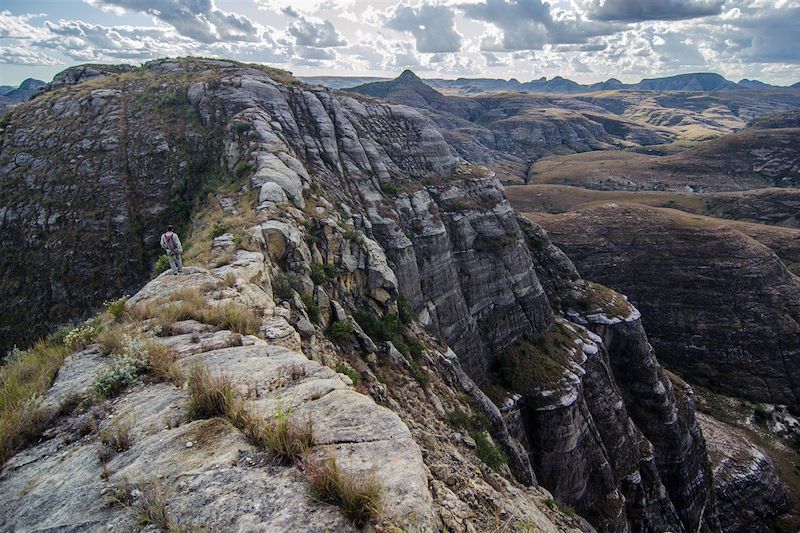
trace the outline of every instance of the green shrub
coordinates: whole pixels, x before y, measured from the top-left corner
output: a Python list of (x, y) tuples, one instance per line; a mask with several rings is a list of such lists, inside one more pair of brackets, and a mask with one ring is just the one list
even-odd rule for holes
[(293, 273), (287, 274), (280, 273), (275, 275), (272, 282), (273, 293), (281, 299), (287, 301), (292, 299), (293, 291), (301, 292), (302, 284), (299, 277)]
[(767, 410), (759, 405), (754, 410), (754, 418), (757, 423), (762, 424), (766, 422), (770, 417), (772, 413)]
[(337, 363), (335, 366), (335, 372), (343, 374), (349, 377), (352, 381), (354, 385), (358, 385), (361, 380), (361, 376), (359, 372), (346, 365), (342, 363)]
[(233, 131), (240, 135), (249, 133), (251, 127), (249, 123), (241, 122), (235, 122), (232, 126)]
[(311, 263), (311, 280), (317, 285), (324, 285), (335, 279), (338, 275), (338, 268), (334, 265), (331, 264)]
[(302, 294), (301, 299), (306, 308), (307, 313), (309, 318), (312, 322), (319, 322), (321, 315), (321, 310), (319, 306), (315, 301), (312, 295), (308, 294)]
[(348, 338), (353, 332), (353, 326), (351, 322), (344, 320), (346, 321), (335, 321), (331, 324), (330, 329), (330, 335), (333, 339), (338, 340), (342, 340)]
[(128, 294), (118, 298), (119, 299), (104, 302), (104, 306), (107, 312), (117, 319), (121, 317), (125, 310), (125, 305), (129, 298)]
[(398, 314), (401, 322), (405, 325), (410, 325), (415, 318), (413, 310), (408, 302), (404, 297), (400, 296), (397, 301), (398, 309)]
[(471, 434), (476, 444), (476, 454), (478, 458), (495, 471), (500, 471), (501, 467), (508, 462), (507, 457), (504, 452), (491, 442), (486, 436), (484, 432), (475, 432)]
[(391, 340), (403, 330), (403, 326), (398, 316), (393, 314), (388, 314), (380, 318), (370, 311), (359, 309), (352, 314), (366, 334), (376, 342), (381, 342)]
[(240, 161), (234, 168), (234, 174), (237, 178), (241, 179), (251, 176), (255, 171), (255, 166), (251, 164), (244, 161)]
[(229, 229), (228, 225), (220, 221), (216, 221), (213, 225), (211, 229), (210, 234), (211, 238), (213, 239), (222, 235), (226, 233)]
[(388, 182), (386, 183), (381, 184), (381, 191), (385, 194), (392, 196), (396, 195), (398, 191), (397, 186), (392, 183)]
[(416, 361), (412, 360), (410, 363), (410, 370), (412, 375), (419, 384), (424, 387), (428, 384), (430, 380), (430, 376), (428, 374)]
[(169, 259), (165, 253), (164, 255), (159, 256), (154, 265), (154, 277), (157, 276), (166, 271), (170, 268)]
[(356, 240), (360, 237), (361, 233), (357, 230), (355, 228), (349, 227), (345, 229), (345, 230), (342, 234), (345, 239), (350, 240)]
[(129, 386), (136, 382), (138, 376), (146, 370), (148, 363), (144, 360), (126, 355), (119, 358), (109, 367), (100, 370), (95, 373), (92, 389), (99, 398), (110, 398), (117, 395)]
[(422, 344), (416, 339), (412, 339), (408, 344), (409, 352), (410, 356), (415, 360), (419, 359), (422, 355), (424, 348)]

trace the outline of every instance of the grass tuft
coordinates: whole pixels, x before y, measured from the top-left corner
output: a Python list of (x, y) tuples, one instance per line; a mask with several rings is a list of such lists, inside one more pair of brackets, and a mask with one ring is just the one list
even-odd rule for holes
[(217, 416), (225, 418), (244, 433), (245, 437), (255, 446), (270, 453), (278, 460), (285, 463), (298, 462), (304, 458), (313, 444), (313, 436), (310, 422), (302, 424), (292, 419), (288, 411), (279, 411), (272, 417), (266, 420), (257, 416), (248, 409), (244, 400), (236, 392), (228, 376), (212, 376), (206, 367), (196, 366), (190, 369), (188, 383), (190, 395), (189, 414), (192, 419), (210, 418)]
[(100, 442), (115, 452), (122, 452), (130, 448), (133, 442), (133, 438), (131, 432), (131, 425), (129, 421), (125, 420), (115, 420), (111, 426), (100, 433)]
[(203, 419), (218, 416), (225, 416), (234, 404), (237, 395), (228, 376), (212, 376), (207, 368), (198, 365), (190, 368), (187, 381), (190, 396), (188, 408), (189, 418), (194, 419)]
[(373, 473), (366, 476), (349, 474), (342, 471), (332, 456), (322, 461), (311, 460), (304, 462), (304, 469), (311, 488), (312, 495), (321, 501), (339, 506), (347, 517), (360, 527), (379, 515), (381, 507), (382, 495), (382, 490)]
[(221, 329), (228, 329), (244, 335), (256, 335), (260, 329), (262, 322), (262, 318), (255, 310), (235, 302), (226, 302), (219, 304), (212, 304), (206, 301), (201, 292), (195, 288), (175, 292), (167, 301), (153, 302), (136, 306), (131, 312), (133, 318), (142, 320), (152, 318), (157, 320), (163, 331), (167, 331), (172, 324), (179, 321), (192, 319), (207, 324), (213, 325)]

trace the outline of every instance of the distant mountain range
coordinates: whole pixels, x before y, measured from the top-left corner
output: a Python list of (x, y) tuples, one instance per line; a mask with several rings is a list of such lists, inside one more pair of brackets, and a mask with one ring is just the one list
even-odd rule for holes
[(19, 87), (9, 86), (0, 86), (0, 105), (5, 105), (25, 101), (29, 99), (40, 90), (39, 89), (45, 85), (44, 81), (28, 78), (21, 83)]
[[(513, 78), (509, 80), (489, 78), (459, 78), (454, 80), (438, 79), (424, 79), (425, 83), (436, 89), (468, 95), (486, 92), (506, 92), (565, 93), (565, 94), (615, 90), (686, 91), (701, 91), (706, 92), (763, 89), (784, 89), (785, 87), (772, 85), (756, 80), (743, 79), (737, 83), (729, 80), (718, 74), (712, 73), (692, 73), (660, 78), (644, 79), (637, 83), (627, 84), (613, 78), (594, 84), (581, 84), (560, 76), (549, 79), (543, 77), (527, 82), (521, 82)], [(301, 77), (304, 81), (338, 89), (342, 89), (372, 83), (389, 81), (391, 78), (332, 76), (320, 76), (318, 77)], [(800, 88), (800, 82), (789, 87)]]

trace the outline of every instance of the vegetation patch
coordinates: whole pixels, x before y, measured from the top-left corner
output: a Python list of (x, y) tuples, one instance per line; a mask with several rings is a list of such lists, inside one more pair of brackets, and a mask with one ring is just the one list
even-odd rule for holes
[(383, 193), (390, 196), (396, 196), (398, 193), (398, 189), (396, 185), (390, 182), (386, 182), (381, 184), (380, 188)]
[(314, 299), (312, 295), (308, 294), (304, 294), (300, 297), (306, 309), (309, 319), (313, 322), (319, 322), (321, 315), (321, 309)]
[(503, 465), (508, 464), (508, 459), (505, 453), (490, 440), (487, 436), (490, 432), (491, 428), (491, 424), (486, 416), (484, 415), (475, 408), (475, 414), (470, 415), (459, 409), (446, 413), (451, 424), (466, 431), (476, 443), (475, 453), (478, 458), (493, 470), (500, 472)]
[(590, 312), (599, 310), (611, 316), (626, 317), (631, 314), (632, 308), (622, 295), (605, 286), (592, 282), (588, 282), (587, 291), (583, 300), (579, 300), (576, 305), (581, 312)]
[(346, 339), (350, 337), (354, 330), (352, 323), (346, 320), (342, 321), (337, 320), (332, 323), (329, 330), (330, 336), (335, 340), (342, 340)]
[(521, 339), (506, 349), (496, 361), (492, 373), (493, 380), (504, 388), (525, 395), (536, 390), (554, 386), (562, 377), (570, 361), (570, 350), (575, 348), (575, 334), (562, 324), (558, 323), (547, 332)]
[(329, 457), (323, 460), (311, 460), (304, 462), (304, 469), (308, 480), (310, 484), (313, 497), (321, 501), (339, 506), (347, 517), (360, 527), (369, 521), (379, 516), (382, 502), (382, 490), (374, 475), (356, 475), (343, 472), (339, 467), (333, 457)]
[(117, 299), (104, 302), (104, 307), (107, 313), (108, 313), (116, 320), (117, 320), (123, 317), (125, 310), (125, 306), (130, 296), (126, 295)]
[(280, 273), (275, 275), (272, 282), (273, 293), (282, 300), (286, 301), (291, 300), (294, 291), (302, 292), (302, 283), (300, 279), (296, 274), (290, 273), (286, 274)]
[(64, 337), (64, 345), (71, 350), (78, 350), (83, 348), (94, 340), (101, 330), (99, 321), (95, 319), (91, 319), (80, 326), (74, 328)]
[(50, 415), (39, 408), (37, 399), (50, 388), (60, 367), (71, 350), (63, 344), (50, 341), (40, 341), (31, 348), (25, 351), (16, 350), (5, 360), (5, 364), (0, 368), (0, 464), (4, 464), (11, 456), (28, 444), (38, 438), (50, 419)]
[(475, 452), (477, 457), (493, 470), (500, 472), (503, 465), (507, 464), (508, 459), (505, 453), (486, 437), (486, 433), (482, 432), (477, 432), (471, 435), (476, 444)]
[(130, 448), (133, 442), (133, 438), (131, 432), (131, 425), (129, 421), (125, 420), (115, 420), (110, 427), (100, 432), (100, 440), (102, 444), (109, 447), (115, 452), (123, 452)]
[(382, 317), (378, 317), (375, 313), (362, 309), (358, 309), (353, 314), (353, 316), (365, 333), (376, 342), (381, 342), (391, 340), (403, 331), (403, 324), (398, 315), (392, 314), (387, 314)]
[(311, 280), (317, 285), (325, 285), (336, 279), (339, 273), (338, 269), (335, 265), (326, 263), (323, 264), (319, 263), (311, 263)]
[(313, 436), (310, 422), (302, 424), (292, 419), (289, 411), (280, 410), (272, 417), (266, 420), (250, 411), (245, 402), (236, 392), (228, 376), (212, 376), (206, 367), (196, 366), (190, 369), (188, 380), (190, 396), (188, 411), (191, 419), (200, 419), (216, 417), (226, 418), (230, 423), (242, 431), (246, 438), (255, 446), (269, 453), (281, 462), (298, 462), (304, 458), (313, 444)]
[(347, 365), (340, 362), (335, 364), (335, 372), (343, 374), (349, 377), (352, 381), (354, 385), (358, 385), (361, 381), (361, 376), (359, 372)]
[(224, 329), (228, 329), (243, 335), (255, 335), (259, 332), (262, 322), (261, 316), (253, 309), (234, 302), (227, 302), (219, 304), (208, 303), (198, 289), (190, 289), (177, 292), (165, 301), (160, 301), (145, 305), (140, 305), (131, 310), (132, 317), (140, 319), (154, 318), (158, 320), (162, 330), (167, 330), (175, 322), (192, 319)]

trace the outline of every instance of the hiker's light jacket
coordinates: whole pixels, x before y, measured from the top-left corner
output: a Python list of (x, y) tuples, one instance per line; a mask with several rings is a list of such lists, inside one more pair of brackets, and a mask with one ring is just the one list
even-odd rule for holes
[[(161, 235), (160, 244), (163, 249), (169, 253), (182, 253), (182, 246), (179, 237), (174, 233), (169, 231)], [(171, 238), (171, 242), (172, 246), (170, 246), (170, 236)]]

